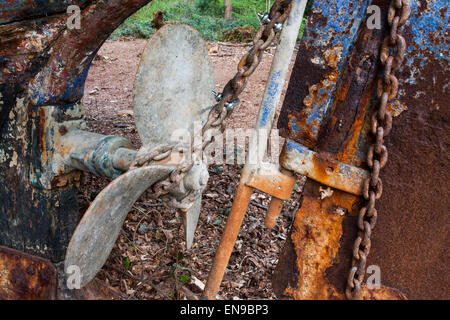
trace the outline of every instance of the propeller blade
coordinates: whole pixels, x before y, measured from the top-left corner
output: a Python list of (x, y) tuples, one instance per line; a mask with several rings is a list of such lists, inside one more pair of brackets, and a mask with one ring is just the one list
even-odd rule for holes
[(198, 31), (186, 24), (168, 24), (157, 31), (149, 41), (141, 59), (140, 66), (136, 78), (134, 92), (134, 112), (137, 129), (143, 145), (150, 148), (164, 143), (171, 142), (176, 134), (186, 136), (194, 134), (194, 124), (198, 123), (200, 129), (206, 121), (210, 110), (216, 102), (212, 93), (214, 86), (213, 72), (206, 45)]
[[(198, 31), (185, 24), (168, 24), (157, 31), (149, 41), (141, 59), (140, 66), (136, 77), (134, 93), (134, 112), (137, 129), (145, 149), (166, 143), (177, 141), (181, 138), (184, 143), (191, 143), (191, 138), (195, 133), (201, 138), (201, 129), (206, 122), (209, 112), (216, 102), (213, 94), (214, 86), (213, 72), (206, 44)], [(195, 231), (201, 209), (201, 200), (197, 200), (191, 209), (187, 211), (185, 219), (185, 232), (188, 249), (192, 246)], [(182, 198), (186, 194), (181, 193), (176, 196)], [(195, 186), (190, 189), (198, 190), (200, 186)], [(207, 166), (204, 167), (203, 171), (207, 172)], [(198, 179), (198, 172), (193, 180)], [(207, 178), (203, 181), (206, 186)], [(199, 183), (195, 180), (193, 184)]]
[(191, 208), (186, 212), (184, 214), (183, 221), (184, 219), (185, 236), (187, 249), (189, 250), (192, 247), (196, 229), (198, 224), (199, 217), (201, 212), (201, 195), (195, 202)]
[(95, 276), (105, 263), (117, 239), (125, 219), (131, 208), (136, 201), (141, 195), (145, 191), (156, 182), (170, 175), (174, 168), (169, 166), (148, 166), (129, 171), (113, 181), (99, 194), (83, 216), (73, 235), (68, 247), (65, 260), (65, 270), (72, 266), (79, 267), (81, 278), (81, 288), (89, 283)]

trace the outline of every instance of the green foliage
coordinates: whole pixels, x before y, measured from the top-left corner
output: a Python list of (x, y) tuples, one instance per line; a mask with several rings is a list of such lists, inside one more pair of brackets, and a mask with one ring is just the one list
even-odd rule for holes
[(192, 26), (198, 30), (206, 40), (216, 41), (221, 39), (226, 31), (232, 30), (239, 27), (251, 27), (257, 30), (260, 25), (256, 12), (266, 12), (268, 6), (272, 5), (275, 0), (270, 0), (270, 4), (265, 0), (232, 0), (232, 20), (228, 21), (224, 19), (224, 0), (189, 0), (185, 2), (184, 0), (153, 0), (151, 3), (141, 9), (134, 15), (126, 20), (112, 35), (113, 38), (122, 37), (126, 37), (149, 38), (155, 31), (151, 26), (151, 22), (153, 18), (153, 12), (160, 10), (164, 12), (166, 22), (171, 23), (181, 22)]
[(195, 2), (195, 5), (200, 11), (203, 15), (207, 15), (219, 17), (224, 11), (224, 8), (221, 3), (224, 1), (212, 0), (199, 0)]
[(190, 279), (189, 275), (185, 274), (183, 274), (179, 279), (181, 283), (186, 284), (189, 280)]
[(129, 258), (127, 257), (125, 257), (122, 262), (125, 269), (128, 270), (130, 267), (131, 263)]

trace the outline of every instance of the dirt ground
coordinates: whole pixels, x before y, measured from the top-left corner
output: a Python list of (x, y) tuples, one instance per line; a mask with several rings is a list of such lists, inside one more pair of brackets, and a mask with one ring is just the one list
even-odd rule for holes
[[(161, 203), (152, 201), (145, 195), (136, 203), (127, 218), (120, 236), (109, 259), (97, 277), (97, 281), (105, 282), (117, 291), (117, 296), (123, 299), (191, 299), (199, 296), (206, 281), (234, 196), (242, 166), (238, 165), (213, 166), (209, 167), (210, 177), (207, 189), (203, 196), (202, 209), (194, 245), (190, 250), (185, 250), (182, 223), (176, 212), (166, 208)], [(116, 40), (106, 42), (93, 62), (86, 84), (83, 102), (86, 109), (86, 119), (89, 130), (103, 134), (123, 136), (131, 140), (137, 148), (141, 145), (134, 123), (132, 110), (133, 88), (134, 79), (146, 40)], [(271, 277), (278, 260), (278, 256), (292, 222), (293, 212), (299, 206), (300, 188), (296, 189), (293, 199), (285, 205), (278, 224), (272, 231), (264, 227), (265, 208), (269, 203), (271, 197), (258, 193), (254, 194), (219, 293), (219, 299), (276, 299), (272, 289)], [(250, 128), (254, 125), (275, 48), (269, 48), (264, 55), (263, 63), (250, 78), (247, 87), (241, 96), (241, 105), (227, 121), (227, 126), (235, 128)], [(249, 47), (220, 43), (208, 43), (216, 85), (216, 91), (220, 91), (234, 74), (241, 56), (247, 51)], [(97, 194), (110, 182), (106, 179), (85, 175), (80, 190), (81, 212), (85, 211)]]

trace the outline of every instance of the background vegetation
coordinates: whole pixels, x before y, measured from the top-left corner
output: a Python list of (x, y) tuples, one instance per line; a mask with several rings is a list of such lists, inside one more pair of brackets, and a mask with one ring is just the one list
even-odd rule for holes
[(199, 30), (205, 39), (213, 41), (222, 40), (226, 32), (239, 27), (250, 27), (256, 29), (260, 26), (256, 12), (266, 12), (268, 7), (273, 4), (274, 0), (232, 0), (232, 20), (224, 20), (224, 0), (153, 0), (150, 4), (142, 8), (134, 15), (128, 19), (116, 30), (112, 36), (113, 38), (124, 37), (149, 38), (155, 31), (151, 26), (151, 21), (153, 18), (153, 12), (160, 10), (164, 12), (166, 22), (180, 22), (188, 24)]

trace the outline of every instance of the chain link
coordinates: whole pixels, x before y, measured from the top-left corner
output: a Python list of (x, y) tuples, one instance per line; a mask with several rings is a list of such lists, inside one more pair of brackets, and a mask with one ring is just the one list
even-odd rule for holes
[[(239, 102), (239, 96), (245, 88), (248, 79), (254, 72), (261, 62), (264, 52), (271, 44), (275, 36), (276, 32), (281, 30), (281, 26), (285, 21), (290, 13), (292, 0), (277, 0), (272, 7), (269, 13), (265, 15), (262, 21), (262, 25), (257, 32), (253, 41), (253, 45), (249, 52), (242, 57), (238, 65), (236, 74), (225, 86), (223, 92), (219, 94), (215, 94), (218, 102), (211, 110), (208, 116), (206, 124), (202, 128), (202, 146), (194, 146), (193, 151), (200, 149), (205, 150), (209, 144), (215, 141), (211, 131), (216, 130), (223, 132), (225, 128), (224, 121), (232, 112)], [(191, 170), (194, 165), (192, 159), (180, 162), (176, 170), (166, 179), (158, 182), (152, 186), (152, 197), (165, 199), (170, 204), (175, 207), (185, 207), (185, 205), (180, 203), (174, 203), (174, 199), (169, 199), (169, 193), (178, 186), (186, 174)], [(149, 151), (142, 154), (137, 157), (131, 168), (135, 168), (145, 166), (155, 161), (160, 161), (169, 158), (176, 149), (182, 148), (182, 146), (175, 144), (164, 144), (166, 145), (157, 146)], [(192, 137), (192, 146), (194, 141)]]
[(367, 155), (367, 162), (371, 175), (364, 183), (363, 194), (366, 204), (360, 210), (357, 221), (358, 235), (354, 243), (353, 249), (352, 266), (349, 273), (345, 294), (348, 299), (360, 299), (361, 287), (366, 271), (366, 264), (371, 245), (371, 235), (377, 220), (377, 211), (374, 203), (382, 196), (383, 188), (380, 176), (380, 170), (387, 164), (388, 152), (384, 142), (384, 137), (388, 135), (392, 128), (392, 116), (387, 109), (387, 104), (397, 97), (398, 91), (398, 78), (393, 74), (402, 64), (405, 56), (406, 42), (403, 36), (398, 33), (399, 28), (406, 23), (410, 15), (410, 0), (392, 0), (389, 7), (388, 20), (390, 28), (390, 33), (384, 40), (381, 48), (380, 59), (384, 68), (384, 73), (378, 81), (377, 94), (379, 104), (371, 119), (371, 128), (370, 133), (373, 137), (374, 142), (369, 147)]

